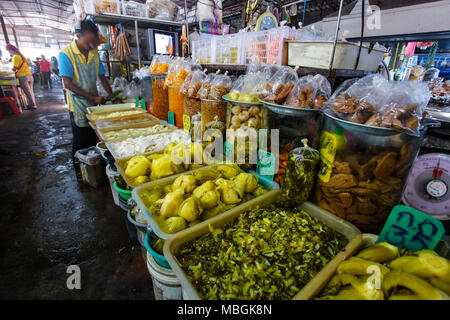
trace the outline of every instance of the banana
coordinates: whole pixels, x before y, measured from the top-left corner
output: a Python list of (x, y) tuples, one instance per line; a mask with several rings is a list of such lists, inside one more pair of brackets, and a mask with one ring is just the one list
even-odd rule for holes
[(392, 260), (398, 256), (399, 252), (398, 248), (386, 242), (382, 242), (376, 244), (361, 251), (357, 256), (362, 259), (367, 260), (378, 262), (384, 262)]
[(371, 266), (377, 266), (380, 270), (382, 277), (390, 271), (387, 267), (386, 267), (376, 262), (364, 260), (360, 258), (356, 257), (352, 257), (347, 260), (342, 262), (339, 266), (337, 270), (338, 274), (346, 273), (354, 275), (368, 275), (372, 273), (368, 268)]
[(336, 295), (335, 300), (367, 300), (367, 298), (363, 295), (356, 289), (354, 288), (350, 288), (352, 289), (344, 289), (342, 290)]
[(441, 296), (436, 289), (431, 286), (428, 282), (414, 275), (401, 271), (390, 271), (387, 275), (386, 275), (382, 284), (382, 289), (385, 294), (388, 298), (390, 290), (398, 286), (404, 287), (410, 290), (416, 294), (420, 299), (425, 300), (442, 300)]

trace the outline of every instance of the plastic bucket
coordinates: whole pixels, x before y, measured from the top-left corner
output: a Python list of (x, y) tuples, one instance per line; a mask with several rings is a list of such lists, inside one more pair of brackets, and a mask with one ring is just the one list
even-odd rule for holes
[(129, 198), (131, 198), (132, 191), (130, 190), (126, 190), (119, 187), (115, 181), (113, 185), (113, 186), (116, 191), (118, 191), (120, 199), (126, 201), (124, 202), (128, 201)]
[(153, 256), (158, 264), (160, 266), (166, 269), (171, 270), (171, 268), (164, 255), (160, 254), (153, 249), (150, 244), (150, 235), (152, 231), (150, 230), (149, 229), (146, 233), (144, 241), (145, 246), (149, 254)]
[(152, 278), (155, 300), (182, 300), (182, 292), (181, 283), (178, 279), (173, 271), (162, 267), (156, 263), (155, 259), (151, 254), (147, 252), (147, 267)]
[(106, 168), (106, 174), (109, 180), (112, 194), (113, 195), (114, 203), (118, 206), (120, 205), (119, 200), (119, 192), (114, 187), (115, 180), (114, 177), (121, 175), (116, 171), (112, 170), (110, 165), (107, 165)]
[(131, 224), (133, 224), (137, 231), (137, 239), (141, 246), (145, 247), (145, 236), (148, 229), (148, 226), (144, 224), (142, 224), (136, 221), (131, 215), (131, 210), (129, 210), (127, 216), (128, 219)]

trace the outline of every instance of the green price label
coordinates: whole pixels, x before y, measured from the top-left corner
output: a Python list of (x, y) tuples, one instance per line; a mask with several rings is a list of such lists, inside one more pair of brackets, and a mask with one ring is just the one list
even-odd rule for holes
[(258, 150), (257, 173), (261, 175), (265, 176), (269, 179), (273, 181), (276, 170), (276, 159), (274, 155), (272, 153), (265, 150), (259, 149), (261, 150)]
[(169, 111), (168, 114), (168, 123), (172, 125), (175, 125), (175, 117), (174, 113)]
[(429, 249), (433, 250), (445, 233), (445, 229), (442, 222), (431, 216), (420, 211), (404, 205), (398, 205), (393, 208), (376, 242), (387, 242), (400, 248), (405, 248), (414, 251)]

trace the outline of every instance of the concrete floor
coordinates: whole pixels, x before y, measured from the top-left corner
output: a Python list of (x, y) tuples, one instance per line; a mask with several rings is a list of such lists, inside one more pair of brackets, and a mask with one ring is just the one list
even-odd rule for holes
[[(68, 111), (65, 107), (61, 88), (50, 90), (37, 91), (38, 111), (25, 111), (19, 116), (9, 115), (0, 120), (0, 201), (1, 205), (0, 224), (0, 299), (153, 299), (152, 282), (141, 254), (141, 248), (131, 242), (125, 223), (124, 212), (114, 204), (109, 184), (95, 189), (77, 182), (71, 161), (71, 129)], [(81, 290), (67, 290), (67, 266), (76, 264), (81, 268)], [(45, 151), (46, 155), (35, 154)]]

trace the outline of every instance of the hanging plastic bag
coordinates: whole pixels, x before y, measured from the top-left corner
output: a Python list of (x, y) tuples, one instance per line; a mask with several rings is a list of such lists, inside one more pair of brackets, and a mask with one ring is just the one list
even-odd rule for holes
[(270, 78), (265, 87), (259, 95), (259, 98), (267, 102), (278, 104), (282, 105), (294, 87), (298, 80), (297, 72), (291, 68), (287, 66), (281, 66), (279, 70)]
[(308, 139), (302, 139), (304, 146), (294, 149), (290, 152), (281, 189), (281, 196), (284, 202), (286, 202), (292, 205), (299, 205), (310, 199), (313, 190), (319, 163), (320, 155), (318, 151), (312, 148), (307, 145)]
[(301, 77), (289, 95), (284, 105), (299, 108), (307, 109), (311, 109), (314, 100), (317, 92), (317, 84), (314, 80), (312, 75)]
[(211, 84), (211, 87), (208, 95), (208, 99), (213, 100), (219, 101), (223, 99), (221, 98), (230, 91), (232, 85), (232, 81), (230, 77), (225, 74), (221, 74), (223, 75), (218, 75), (216, 76)]

